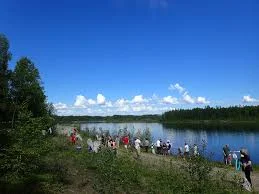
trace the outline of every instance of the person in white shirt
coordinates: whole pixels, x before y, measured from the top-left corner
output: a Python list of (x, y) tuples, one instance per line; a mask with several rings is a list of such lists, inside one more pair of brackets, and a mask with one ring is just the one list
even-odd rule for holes
[(157, 150), (157, 154), (161, 154), (161, 140), (157, 140), (156, 145)]
[(194, 144), (193, 150), (193, 154), (194, 156), (198, 156), (199, 155), (198, 148), (197, 144)]
[(186, 142), (185, 144), (184, 149), (184, 154), (185, 156), (189, 156), (189, 150), (190, 152), (189, 147), (189, 146)]
[(135, 148), (137, 152), (137, 157), (141, 156), (140, 155), (140, 147), (141, 141), (137, 138), (136, 137), (134, 144), (135, 144)]

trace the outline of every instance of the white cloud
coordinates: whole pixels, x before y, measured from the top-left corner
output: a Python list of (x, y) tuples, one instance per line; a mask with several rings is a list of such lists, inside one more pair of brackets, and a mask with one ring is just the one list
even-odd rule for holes
[(207, 101), (205, 97), (198, 97), (196, 101), (196, 103), (201, 104), (206, 104), (210, 103), (208, 100)]
[(97, 104), (101, 105), (105, 105), (106, 101), (105, 97), (101, 94), (98, 94), (97, 97)]
[(193, 103), (200, 104), (206, 104), (211, 103), (204, 97), (202, 97), (200, 96), (196, 98), (191, 96), (188, 91), (189, 90), (187, 90), (178, 83), (174, 84), (170, 84), (169, 88), (167, 89), (172, 90), (176, 90), (180, 93), (178, 94), (182, 94), (182, 98), (183, 102), (190, 104), (195, 104)]
[(92, 99), (88, 99), (87, 102), (89, 105), (95, 105), (96, 103), (97, 102)]
[(115, 111), (116, 112), (130, 112), (130, 106), (126, 104), (126, 105), (118, 107)]
[(97, 102), (92, 99), (88, 99), (84, 96), (82, 95), (78, 95), (77, 97), (76, 95), (76, 99), (74, 105), (74, 106), (78, 108), (85, 108), (89, 105), (95, 105), (96, 103)]
[[(120, 98), (113, 101), (107, 100), (104, 95), (99, 93), (95, 99), (97, 100), (89, 99), (82, 95), (78, 95), (75, 100), (74, 105), (67, 105), (60, 102), (54, 105), (57, 110), (57, 114), (62, 115), (103, 115), (126, 114), (134, 114), (138, 115), (145, 114), (160, 114), (166, 111), (171, 110), (178, 108), (180, 103), (183, 107), (187, 104), (203, 104), (210, 103), (206, 98), (201, 96), (197, 97), (193, 97), (184, 87), (177, 83), (175, 85), (171, 84), (169, 88), (171, 90), (177, 90), (179, 93), (179, 98), (168, 95), (169, 96), (160, 97), (154, 93), (152, 96), (146, 98), (141, 94), (135, 96), (131, 99)], [(246, 102), (255, 100), (252, 98), (244, 97)], [(175, 105), (177, 107), (171, 107)]]
[(176, 90), (180, 93), (183, 93), (185, 90), (186, 89), (179, 85), (181, 84), (178, 83), (174, 84), (176, 85), (170, 84), (170, 85), (168, 89), (171, 90)]
[(122, 98), (123, 99), (118, 99), (115, 103), (116, 106), (120, 107), (124, 106), (127, 102), (126, 100)]
[(74, 105), (76, 107), (85, 108), (87, 105), (87, 100), (84, 96), (80, 95), (76, 96), (76, 99)]
[(147, 109), (146, 105), (142, 104), (141, 105), (133, 106), (132, 109), (134, 112), (138, 112), (145, 111)]
[(53, 104), (54, 108), (57, 110), (63, 109), (67, 109), (68, 108), (66, 104), (59, 102), (60, 103)]
[(249, 103), (258, 102), (259, 100), (256, 99), (251, 97), (250, 95), (245, 95), (247, 96), (243, 96), (243, 102), (245, 103)]
[(159, 99), (158, 95), (154, 93), (151, 98), (153, 100), (158, 100)]
[(106, 107), (113, 107), (113, 105), (111, 101), (107, 101), (109, 102), (106, 102), (105, 106), (106, 104)]
[(177, 98), (170, 96), (166, 96), (168, 97), (164, 97), (162, 100), (163, 103), (168, 104), (178, 104), (178, 102)]
[(147, 99), (144, 99), (143, 95), (139, 95), (135, 96), (132, 100), (132, 103), (142, 103), (147, 102)]
[(195, 99), (190, 96), (186, 91), (183, 95), (183, 98), (184, 102), (188, 103), (189, 104), (194, 104), (195, 103)]

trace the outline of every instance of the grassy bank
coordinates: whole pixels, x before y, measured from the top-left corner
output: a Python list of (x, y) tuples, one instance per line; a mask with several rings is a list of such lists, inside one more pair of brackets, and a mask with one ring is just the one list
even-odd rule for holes
[(213, 163), (201, 158), (193, 158), (189, 161), (182, 159), (171, 157), (156, 156), (149, 154), (142, 154), (139, 160), (137, 159), (135, 153), (121, 149), (116, 156), (110, 149), (103, 149), (99, 154), (89, 153), (86, 148), (86, 136), (83, 134), (84, 141), (82, 151), (76, 151), (74, 146), (70, 145), (66, 138), (62, 136), (53, 137), (52, 142), (52, 150), (45, 159), (45, 165), (40, 176), (42, 181), (39, 185), (42, 191), (49, 193), (140, 193), (241, 193), (243, 192), (237, 182), (237, 177), (228, 178), (228, 169), (225, 171), (215, 171)]

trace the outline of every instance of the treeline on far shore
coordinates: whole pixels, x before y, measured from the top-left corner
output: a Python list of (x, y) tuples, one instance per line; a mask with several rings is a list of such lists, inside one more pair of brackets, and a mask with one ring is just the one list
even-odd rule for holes
[(259, 121), (259, 106), (243, 106), (221, 107), (212, 107), (208, 106), (204, 108), (184, 109), (179, 109), (166, 112), (162, 115), (162, 122), (167, 123), (173, 122), (190, 121), (195, 121), (193, 122), (202, 121), (212, 121), (245, 122), (252, 122)]
[(115, 115), (111, 116), (55, 116), (55, 119), (57, 123), (64, 123), (83, 122), (161, 122), (161, 115)]
[(259, 129), (259, 106), (244, 106), (222, 107), (210, 107), (208, 106), (204, 108), (184, 109), (178, 109), (166, 112), (161, 115), (124, 115), (102, 116), (55, 116), (56, 122), (61, 124), (64, 123), (71, 123), (75, 122), (79, 123), (86, 122), (148, 122), (155, 122), (162, 123), (168, 127), (178, 128), (207, 129)]

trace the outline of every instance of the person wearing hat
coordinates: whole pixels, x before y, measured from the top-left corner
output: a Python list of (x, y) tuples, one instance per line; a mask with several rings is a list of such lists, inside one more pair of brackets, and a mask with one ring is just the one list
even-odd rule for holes
[(252, 170), (252, 165), (250, 157), (247, 150), (246, 149), (242, 149), (240, 150), (241, 158), (240, 160), (242, 164), (242, 171), (244, 171), (245, 175), (246, 178), (251, 185), (252, 186), (250, 174)]

